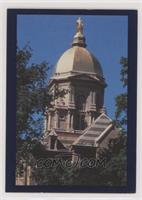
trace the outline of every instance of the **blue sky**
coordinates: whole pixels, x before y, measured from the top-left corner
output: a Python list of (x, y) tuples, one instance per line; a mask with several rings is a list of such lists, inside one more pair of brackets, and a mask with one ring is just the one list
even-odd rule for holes
[[(115, 97), (119, 94), (124, 91), (122, 84), (120, 80), (120, 65), (119, 63), (121, 56), (127, 57), (128, 51), (128, 16), (101, 16), (93, 15), (95, 16), (79, 15), (82, 17), (84, 24), (84, 34), (86, 38), (87, 48), (91, 52), (95, 55), (101, 64), (103, 70), (104, 76), (108, 85), (105, 91), (105, 105), (107, 109), (107, 112), (110, 117), (114, 118), (115, 106)], [(75, 33), (76, 27), (76, 21), (79, 16), (75, 15), (74, 16), (70, 15), (67, 16), (63, 15), (18, 15), (17, 20), (17, 37), (18, 47), (22, 48), (29, 42), (31, 47), (33, 50), (33, 55), (30, 63), (39, 63), (45, 61), (54, 66), (64, 51), (71, 47), (72, 40)]]

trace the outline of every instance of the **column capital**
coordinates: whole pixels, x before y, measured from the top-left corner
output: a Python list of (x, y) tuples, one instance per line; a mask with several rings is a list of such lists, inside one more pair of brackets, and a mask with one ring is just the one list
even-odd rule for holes
[(96, 111), (96, 104), (91, 104), (89, 110), (90, 111)]

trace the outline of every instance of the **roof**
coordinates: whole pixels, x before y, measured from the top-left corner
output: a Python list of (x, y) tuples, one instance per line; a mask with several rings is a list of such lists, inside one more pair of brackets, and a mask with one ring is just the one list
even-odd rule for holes
[(55, 75), (59, 75), (64, 73), (75, 72), (83, 72), (95, 74), (100, 75), (98, 76), (103, 77), (103, 74), (102, 69), (100, 64), (93, 54), (88, 51), (85, 47), (87, 46), (85, 40), (86, 40), (83, 34), (83, 29), (84, 25), (82, 20), (80, 17), (76, 22), (76, 33), (73, 38), (72, 47), (64, 52), (59, 59), (56, 65)]
[(59, 133), (58, 136), (59, 141), (63, 144), (65, 148), (67, 148), (71, 147), (71, 146), (77, 139), (80, 135), (81, 134), (70, 133), (72, 132), (69, 132), (65, 133)]
[(49, 134), (49, 136), (57, 136), (56, 132), (53, 128)]
[(103, 113), (103, 114), (100, 115), (94, 122), (91, 126), (87, 128), (84, 132), (73, 144), (75, 146), (82, 146), (97, 147), (97, 142), (98, 144), (100, 140), (111, 130), (113, 126), (113, 122), (107, 115)]
[(73, 46), (62, 54), (62, 55), (58, 61), (56, 65), (56, 67), (55, 74), (59, 74), (60, 75), (61, 73), (76, 72), (86, 72), (96, 74), (102, 77), (103, 77), (103, 74), (101, 66), (97, 59), (89, 52), (86, 48), (78, 46)]

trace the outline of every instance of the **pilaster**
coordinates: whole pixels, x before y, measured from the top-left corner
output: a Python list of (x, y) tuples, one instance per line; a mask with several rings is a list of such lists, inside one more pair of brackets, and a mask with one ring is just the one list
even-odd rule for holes
[(48, 112), (48, 130), (52, 129), (51, 128), (51, 114), (52, 113)]
[(58, 128), (58, 111), (56, 110), (54, 114), (54, 127), (55, 129)]

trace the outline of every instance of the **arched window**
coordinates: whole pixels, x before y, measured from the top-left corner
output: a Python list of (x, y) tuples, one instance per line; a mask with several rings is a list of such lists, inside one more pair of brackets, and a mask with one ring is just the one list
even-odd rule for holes
[(80, 96), (77, 96), (76, 102), (76, 106), (77, 110), (84, 111), (85, 111), (86, 107), (86, 98), (82, 95), (78, 95)]
[(59, 112), (58, 124), (58, 128), (63, 129), (63, 130), (66, 129), (66, 113), (64, 111), (60, 111), (62, 112)]
[(85, 113), (84, 113), (86, 109), (86, 97), (83, 95), (78, 95), (76, 98), (76, 113), (74, 119), (74, 128), (77, 130), (84, 130), (86, 126), (85, 117)]
[(77, 130), (84, 130), (86, 127), (85, 115), (80, 113), (77, 113), (75, 118), (74, 121), (75, 127), (73, 127)]

